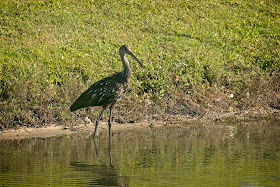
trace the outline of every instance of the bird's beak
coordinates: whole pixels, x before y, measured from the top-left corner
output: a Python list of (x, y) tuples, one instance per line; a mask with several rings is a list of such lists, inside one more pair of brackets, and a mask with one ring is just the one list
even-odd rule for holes
[(132, 52), (128, 52), (128, 54), (134, 58), (139, 64), (141, 67), (144, 67), (142, 63), (140, 61)]

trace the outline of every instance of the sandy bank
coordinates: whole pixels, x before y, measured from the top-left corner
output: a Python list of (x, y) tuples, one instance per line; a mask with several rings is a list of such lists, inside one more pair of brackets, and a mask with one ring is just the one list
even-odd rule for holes
[[(22, 127), (16, 130), (12, 129), (1, 131), (0, 132), (0, 140), (26, 139), (27, 138), (44, 138), (56, 136), (69, 135), (76, 133), (88, 133), (92, 134), (94, 131), (94, 124), (90, 123), (92, 124), (86, 124), (76, 125), (72, 127), (67, 127), (63, 125), (58, 125), (52, 124), (48, 126), (40, 128), (30, 128)], [(166, 126), (172, 124), (167, 124), (162, 122), (158, 122), (148, 123), (143, 122), (141, 123), (123, 123), (125, 124), (113, 123), (112, 126), (112, 132), (130, 130), (145, 128), (157, 127), (161, 127)], [(99, 134), (108, 131), (108, 127), (107, 123), (103, 122), (101, 122), (98, 127), (98, 132)]]

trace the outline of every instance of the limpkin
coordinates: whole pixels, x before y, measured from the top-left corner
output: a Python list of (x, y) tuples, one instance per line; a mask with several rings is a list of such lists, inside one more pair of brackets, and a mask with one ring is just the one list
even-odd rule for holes
[(109, 106), (110, 111), (108, 123), (109, 131), (109, 144), (111, 141), (111, 131), (112, 109), (115, 104), (121, 97), (125, 92), (127, 90), (128, 86), (131, 76), (131, 69), (128, 61), (125, 55), (127, 54), (131, 56), (143, 67), (142, 63), (138, 59), (131, 51), (127, 45), (122, 45), (119, 50), (119, 54), (123, 63), (123, 71), (122, 71), (111, 76), (105, 78), (95, 83), (87, 90), (74, 102), (70, 108), (71, 111), (74, 111), (78, 109), (90, 106), (102, 106), (102, 109), (97, 119), (94, 132), (93, 138), (94, 140), (99, 122), (104, 110)]

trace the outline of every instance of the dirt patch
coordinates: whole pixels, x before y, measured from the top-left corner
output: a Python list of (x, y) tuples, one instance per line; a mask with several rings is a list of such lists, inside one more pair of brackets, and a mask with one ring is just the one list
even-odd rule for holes
[[(241, 113), (233, 112), (221, 112), (214, 115), (213, 112), (206, 112), (202, 118), (196, 118), (188, 119), (184, 118), (183, 119), (184, 115), (180, 115), (183, 120), (175, 121), (174, 120), (146, 122), (130, 123), (120, 123), (114, 122), (112, 125), (112, 132), (114, 136), (114, 132), (115, 133), (134, 130), (152, 128), (177, 126), (178, 127), (194, 125), (201, 124), (228, 124), (249, 122), (256, 121), (264, 121), (267, 123), (280, 123), (280, 111), (275, 109), (273, 113), (265, 114), (259, 111), (248, 110)], [(11, 129), (0, 131), (0, 140), (26, 139), (27, 138), (44, 138), (56, 136), (63, 136), (71, 135), (77, 133), (92, 135), (95, 127), (94, 123), (90, 122), (76, 125), (60, 125), (52, 124), (45, 127), (33, 128), (21, 127), (17, 130)], [(107, 122), (101, 121), (98, 127), (97, 133), (101, 135), (104, 133), (108, 133), (108, 127)]]
[[(57, 125), (53, 124), (46, 127), (38, 128), (26, 128), (22, 127), (16, 130), (12, 129), (1, 131), (0, 132), (0, 140), (26, 139), (29, 138), (44, 138), (56, 136), (71, 135), (75, 133), (86, 133), (91, 135), (94, 131), (94, 124), (90, 123), (88, 124), (84, 124), (76, 125), (72, 127), (67, 127), (63, 125)], [(114, 133), (120, 131), (126, 131), (138, 129), (162, 127), (167, 126), (174, 126), (174, 124), (169, 124), (162, 122), (156, 122), (150, 123), (145, 122), (141, 123), (128, 123), (120, 124), (116, 123), (112, 124), (112, 132)], [(103, 122), (100, 122), (97, 133), (100, 134), (107, 133), (108, 131), (108, 127), (107, 123)]]
[(0, 132), (0, 140), (3, 139), (9, 140), (16, 139), (35, 138), (45, 138), (54, 136), (67, 135), (74, 133), (74, 132), (64, 127), (65, 126), (50, 125), (50, 126), (39, 128), (32, 128), (20, 127), (20, 128), (16, 130), (12, 129), (6, 130)]

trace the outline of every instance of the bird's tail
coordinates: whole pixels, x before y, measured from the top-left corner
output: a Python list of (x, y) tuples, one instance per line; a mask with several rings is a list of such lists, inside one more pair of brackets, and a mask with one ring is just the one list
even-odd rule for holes
[(81, 94), (75, 102), (71, 105), (70, 109), (71, 111), (75, 111), (81, 108), (83, 108), (91, 105), (89, 105), (90, 98), (91, 100), (91, 95), (87, 93), (91, 92), (91, 88), (88, 89), (88, 90)]
[(70, 110), (71, 112), (75, 111), (80, 108), (81, 108), (77, 102), (75, 102), (71, 105)]
[(87, 106), (89, 106), (88, 103), (88, 99), (84, 97), (88, 96), (86, 95), (88, 94), (84, 93), (71, 105), (70, 109), (71, 111), (75, 111), (81, 108), (83, 108)]

